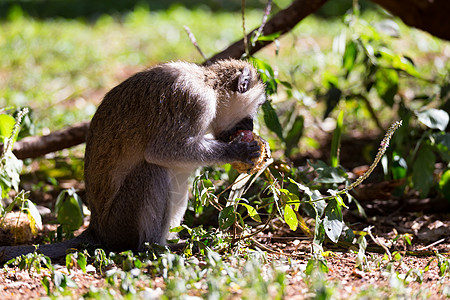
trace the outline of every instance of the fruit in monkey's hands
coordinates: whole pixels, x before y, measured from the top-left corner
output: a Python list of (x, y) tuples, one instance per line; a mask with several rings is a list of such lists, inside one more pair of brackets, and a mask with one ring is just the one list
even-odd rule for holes
[(248, 142), (257, 141), (260, 148), (260, 156), (252, 159), (253, 166), (247, 163), (241, 162), (232, 162), (231, 165), (234, 169), (240, 173), (247, 173), (252, 174), (256, 173), (263, 168), (265, 163), (267, 159), (271, 157), (270, 149), (268, 143), (263, 139), (251, 131), (249, 130), (238, 130), (235, 135), (230, 138), (234, 139), (242, 135), (241, 141)]

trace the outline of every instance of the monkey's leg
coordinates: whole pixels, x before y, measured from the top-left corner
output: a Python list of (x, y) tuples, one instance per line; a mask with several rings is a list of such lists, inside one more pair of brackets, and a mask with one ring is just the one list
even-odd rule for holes
[(178, 227), (180, 225), (185, 213), (187, 207), (188, 199), (189, 178), (194, 171), (189, 169), (181, 171), (179, 170), (168, 169), (169, 171), (170, 185), (168, 201), (168, 209), (167, 220), (164, 224), (163, 232), (167, 235), (162, 237), (164, 239), (160, 242), (164, 244), (166, 239), (172, 239), (176, 238), (176, 233), (169, 233), (170, 228)]
[(130, 249), (135, 251), (142, 250), (145, 242), (156, 243), (160, 243), (165, 236), (163, 230), (168, 208), (167, 204), (169, 185), (169, 181), (167, 169), (154, 165), (145, 162), (141, 162), (127, 175), (115, 197), (109, 211), (105, 212), (100, 223), (99, 221), (97, 233), (103, 244), (107, 247), (112, 250), (118, 251)]

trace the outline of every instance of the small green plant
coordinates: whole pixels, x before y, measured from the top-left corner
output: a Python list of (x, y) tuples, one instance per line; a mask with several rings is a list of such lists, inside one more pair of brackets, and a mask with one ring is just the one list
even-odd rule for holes
[(62, 228), (63, 232), (69, 237), (73, 237), (73, 231), (77, 230), (83, 223), (84, 218), (83, 209), (83, 203), (81, 199), (73, 188), (61, 191), (56, 200), (55, 208), (55, 212), (57, 215), (58, 222)]
[(19, 191), (20, 175), (22, 168), (22, 161), (16, 158), (13, 152), (13, 146), (18, 136), (21, 122), (24, 117), (28, 112), (28, 108), (23, 108), (17, 112), (16, 118), (6, 114), (0, 114), (0, 138), (3, 145), (3, 150), (0, 157), (0, 196), (5, 199), (12, 188), (17, 193), (14, 197), (13, 201), (6, 207), (0, 206), (0, 227), (4, 227), (5, 218), (6, 214), (12, 211), (17, 206), (20, 208), (20, 212), (26, 214), (30, 222), (30, 228), (33, 235), (37, 235), (38, 230), (42, 227), (41, 217), (34, 203), (28, 199), (30, 193), (25, 191)]
[(65, 289), (68, 287), (71, 288), (77, 288), (76, 283), (67, 275), (55, 269), (52, 263), (50, 258), (41, 254), (37, 252), (34, 252), (12, 259), (5, 264), (9, 265), (16, 266), (21, 270), (27, 270), (29, 273), (34, 272), (41, 274), (43, 268), (49, 271), (44, 273), (43, 277), (41, 282), (46, 291), (48, 296), (57, 296), (63, 294), (67, 295), (71, 292)]
[(49, 269), (53, 269), (50, 258), (45, 256), (42, 254), (35, 252), (18, 257), (14, 258), (5, 263), (9, 265), (17, 266), (21, 270), (26, 270), (29, 272), (34, 271), (40, 274), (42, 265)]
[(2, 198), (6, 197), (11, 188), (17, 191), (19, 190), (20, 174), (22, 167), (22, 161), (17, 159), (13, 153), (13, 146), (17, 138), (21, 121), (24, 116), (28, 113), (28, 109), (24, 108), (18, 112), (16, 118), (6, 114), (0, 114), (0, 140), (3, 144), (3, 150), (0, 157), (0, 190)]
[(71, 269), (79, 267), (84, 273), (86, 273), (87, 259), (87, 257), (85, 253), (77, 251), (77, 252), (67, 254), (66, 257), (66, 267), (69, 271), (69, 273)]
[(103, 249), (99, 248), (94, 251), (94, 265), (96, 268), (100, 273), (101, 274), (103, 274), (104, 270), (111, 266), (114, 262), (111, 258), (111, 257), (107, 255), (105, 251)]
[(53, 268), (50, 276), (44, 276), (41, 282), (44, 287), (46, 291), (48, 296), (52, 296), (69, 295), (71, 294), (70, 290), (66, 290), (66, 288), (78, 288), (77, 284), (67, 275)]
[(326, 275), (329, 271), (326, 260), (322, 257), (312, 257), (308, 262), (305, 270), (304, 277), (310, 291), (314, 295), (314, 299), (330, 299), (335, 291), (331, 283), (327, 280)]
[[(441, 192), (448, 201), (449, 190), (448, 179), (445, 174), (449, 168), (445, 168), (439, 181), (436, 181), (433, 175), (436, 170), (435, 163), (439, 160), (448, 165), (450, 162), (450, 134), (445, 131), (449, 122), (449, 114), (443, 110), (432, 108), (415, 111), (414, 117), (409, 117), (409, 125), (413, 125), (414, 118), (418, 128), (420, 124), (427, 129), (416, 132), (420, 135), (417, 140), (413, 140), (414, 145), (411, 149), (407, 149), (399, 145), (399, 140), (394, 141), (398, 147), (395, 148), (400, 152), (394, 154), (400, 156), (399, 161), (404, 161), (406, 164), (395, 164), (392, 169), (392, 174), (403, 174), (394, 179), (406, 178), (408, 184), (411, 188), (419, 191), (421, 197), (427, 197), (433, 189)], [(405, 132), (401, 132), (402, 135), (398, 137), (401, 141), (405, 139)]]

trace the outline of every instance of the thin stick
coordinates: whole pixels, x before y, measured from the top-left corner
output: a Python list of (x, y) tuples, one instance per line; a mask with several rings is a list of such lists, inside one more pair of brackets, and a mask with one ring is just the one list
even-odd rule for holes
[(367, 231), (372, 240), (378, 245), (383, 248), (385, 252), (388, 256), (390, 261), (392, 260), (392, 256), (388, 248), (376, 237), (372, 234), (371, 230), (373, 227), (374, 226), (369, 226)]
[(417, 251), (422, 251), (434, 246), (445, 241), (445, 238), (442, 239), (432, 243), (431, 244), (424, 247), (418, 248)]
[[(253, 40), (255, 43), (261, 35), (266, 24), (270, 13), (272, 8), (272, 0), (269, 0), (266, 6), (262, 21), (261, 20), (261, 24), (257, 31), (255, 32)], [(254, 43), (253, 44), (254, 46)]]
[(184, 25), (184, 28), (190, 39), (192, 43), (197, 50), (200, 54), (204, 60), (207, 60), (207, 58), (205, 54), (203, 52), (198, 44), (198, 43), (194, 35), (188, 26)]
[(249, 57), (249, 55), (248, 38), (246, 33), (245, 18), (245, 0), (242, 0), (241, 3), (241, 12), (242, 24), (243, 36), (244, 48), (246, 57)]

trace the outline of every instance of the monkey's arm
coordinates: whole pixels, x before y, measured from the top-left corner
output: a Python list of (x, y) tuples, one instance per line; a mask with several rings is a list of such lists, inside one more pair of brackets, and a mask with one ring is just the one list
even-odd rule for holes
[(144, 156), (147, 162), (171, 168), (174, 167), (191, 167), (195, 168), (200, 166), (227, 163), (235, 161), (241, 161), (253, 165), (252, 158), (259, 157), (260, 153), (260, 148), (256, 141), (250, 142), (245, 142), (241, 141), (241, 136), (228, 143), (213, 138), (209, 134), (199, 138), (188, 138), (184, 141), (180, 140), (173, 144), (178, 147), (170, 149), (159, 149), (149, 144), (145, 150)]

